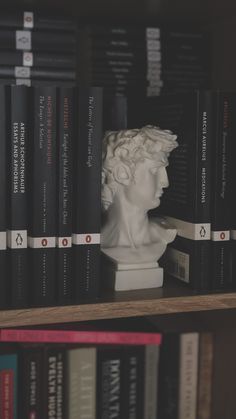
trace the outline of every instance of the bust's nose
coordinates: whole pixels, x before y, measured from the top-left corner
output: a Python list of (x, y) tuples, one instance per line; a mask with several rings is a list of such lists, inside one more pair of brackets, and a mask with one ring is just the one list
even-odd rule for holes
[(167, 172), (165, 167), (162, 167), (160, 173), (160, 178), (159, 180), (161, 187), (166, 188), (169, 186), (169, 182)]

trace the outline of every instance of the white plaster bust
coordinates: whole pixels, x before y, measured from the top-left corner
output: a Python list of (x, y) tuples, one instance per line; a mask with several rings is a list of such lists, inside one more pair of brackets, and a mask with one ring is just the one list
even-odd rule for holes
[(174, 240), (176, 234), (176, 230), (167, 225), (164, 220), (148, 219), (148, 211), (160, 205), (160, 200), (164, 190), (169, 184), (166, 169), (170, 152), (178, 145), (176, 141), (177, 136), (170, 131), (161, 129), (155, 126), (148, 125), (143, 128), (111, 132), (106, 133), (103, 142), (102, 198), (102, 202), (105, 213), (105, 222), (102, 228), (101, 242), (103, 252), (118, 263), (140, 264), (153, 262), (158, 260), (164, 252), (168, 243)]

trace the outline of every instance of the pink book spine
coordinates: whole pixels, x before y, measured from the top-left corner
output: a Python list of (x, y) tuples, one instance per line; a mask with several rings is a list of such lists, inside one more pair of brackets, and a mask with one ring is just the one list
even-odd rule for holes
[(51, 343), (72, 343), (95, 344), (99, 344), (144, 345), (161, 345), (161, 333), (148, 333), (142, 332), (138, 333), (134, 332), (121, 332), (99, 331), (75, 331), (53, 330), (28, 330), (8, 329), (0, 330), (0, 341), (5, 342), (18, 342)]

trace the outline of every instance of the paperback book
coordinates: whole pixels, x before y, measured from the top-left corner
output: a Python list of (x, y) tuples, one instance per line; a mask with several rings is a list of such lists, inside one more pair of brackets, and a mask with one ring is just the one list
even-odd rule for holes
[(57, 185), (57, 207), (58, 211), (57, 230), (57, 251), (56, 255), (57, 261), (57, 269), (56, 273), (57, 283), (57, 302), (60, 304), (67, 304), (71, 302), (72, 298), (72, 179), (72, 149), (74, 137), (74, 122), (73, 118), (74, 106), (74, 100), (73, 89), (60, 87), (58, 90), (58, 115), (57, 154), (58, 158)]
[(4, 86), (0, 86), (0, 200), (1, 204), (0, 209), (0, 270), (1, 274), (0, 283), (0, 308), (6, 308), (9, 303), (9, 290), (7, 278), (7, 232), (6, 234), (7, 226), (7, 192), (6, 188), (7, 182), (7, 131), (6, 118), (7, 114), (6, 105), (6, 89)]
[(10, 288), (10, 299), (11, 307), (25, 307), (28, 303), (28, 256), (27, 243), (28, 221), (29, 216), (28, 207), (29, 192), (28, 181), (28, 172), (29, 134), (28, 114), (29, 112), (29, 92), (26, 86), (9, 86), (7, 93), (7, 109), (8, 131), (10, 135), (7, 148), (8, 160), (8, 177), (9, 181), (8, 198), (8, 250), (8, 260)]
[(231, 200), (229, 187), (230, 183), (229, 175), (230, 165), (230, 143), (234, 141), (234, 134), (231, 128), (234, 124), (233, 119), (234, 106), (233, 101), (233, 94), (221, 91), (216, 91), (212, 93), (213, 101), (213, 112), (212, 121), (213, 131), (212, 152), (212, 173), (211, 196), (211, 267), (212, 289), (216, 290), (232, 288), (232, 277), (230, 271), (230, 204)]
[(100, 240), (101, 218), (101, 172), (103, 121), (103, 92), (101, 87), (79, 87), (76, 91), (76, 125), (74, 156), (74, 180), (74, 201), (73, 206), (74, 210), (73, 221), (73, 259), (75, 294), (75, 303), (87, 300), (92, 300), (98, 297), (100, 285)]
[(57, 91), (55, 87), (44, 86), (46, 87), (36, 87), (31, 90), (32, 96), (32, 107), (31, 111), (32, 125), (31, 157), (30, 180), (30, 218), (29, 239), (31, 270), (31, 305), (52, 305), (56, 303), (55, 275), (56, 265), (56, 237), (57, 233), (56, 228), (57, 213), (56, 200), (56, 111)]

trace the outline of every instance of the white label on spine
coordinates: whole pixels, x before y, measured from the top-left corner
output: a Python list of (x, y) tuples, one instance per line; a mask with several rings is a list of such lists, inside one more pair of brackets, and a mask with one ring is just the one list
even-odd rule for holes
[(31, 37), (31, 33), (30, 31), (18, 30), (16, 32), (16, 49), (21, 50), (31, 50), (31, 44), (32, 46)]
[(161, 88), (153, 87), (148, 87), (147, 90), (147, 96), (159, 96), (161, 91)]
[(162, 67), (162, 66), (161, 62), (156, 62), (150, 61), (152, 62), (147, 62), (147, 71), (161, 71)]
[(15, 78), (20, 78), (29, 79), (31, 75), (31, 71), (30, 71), (31, 69), (29, 67), (17, 66), (15, 68)]
[(72, 246), (72, 238), (71, 236), (69, 237), (57, 237), (57, 247), (60, 248), (68, 248)]
[(161, 60), (161, 53), (158, 51), (148, 51), (147, 54), (147, 61), (150, 62), (150, 61), (153, 62), (160, 62)]
[(147, 27), (146, 30), (146, 38), (148, 39), (153, 38), (157, 38), (157, 40), (160, 36), (160, 30), (159, 28)]
[(26, 12), (25, 10), (23, 17), (23, 24), (24, 28), (31, 29), (34, 27), (34, 16), (33, 12)]
[(150, 79), (152, 80), (150, 80), (149, 78), (149, 87), (152, 88), (150, 87), (156, 88), (163, 87), (163, 81), (161, 80), (156, 79), (158, 80)]
[(29, 67), (33, 66), (33, 53), (29, 51), (25, 51), (24, 53), (23, 51), (23, 66), (25, 66)]
[(148, 39), (147, 42), (147, 50), (160, 50), (160, 45), (161, 47), (160, 40), (154, 39), (153, 39)]
[(52, 248), (56, 247), (56, 237), (55, 237), (49, 236), (51, 237), (28, 237), (28, 244), (30, 248)]
[(236, 240), (236, 230), (231, 230), (230, 233), (230, 237), (232, 240)]
[(167, 248), (166, 257), (167, 261), (167, 265), (166, 270), (168, 273), (181, 280), (187, 283), (189, 283), (190, 279), (189, 272), (189, 255), (176, 249), (172, 248)]
[(230, 239), (230, 231), (228, 230), (226, 231), (211, 231), (211, 240), (214, 241), (229, 241)]
[(30, 85), (31, 87), (31, 81), (30, 79), (18, 78), (20, 79), (16, 79), (16, 85), (24, 85), (29, 87)]
[(18, 249), (27, 248), (27, 230), (8, 230), (7, 233), (7, 244), (9, 248), (14, 249)]
[(171, 217), (165, 217), (177, 230), (177, 234), (182, 237), (185, 238), (192, 240), (210, 240), (211, 236), (211, 224), (209, 223), (194, 223), (188, 222)]
[(4, 232), (0, 232), (0, 250), (6, 250), (7, 244), (7, 236), (5, 230)]
[(147, 80), (149, 80), (156, 79), (154, 80), (160, 79), (161, 75), (161, 69), (155, 70), (154, 70), (151, 69), (147, 71)]
[(72, 241), (74, 245), (87, 245), (96, 244), (100, 244), (100, 234), (98, 233), (89, 233), (85, 234), (73, 234), (72, 237)]

